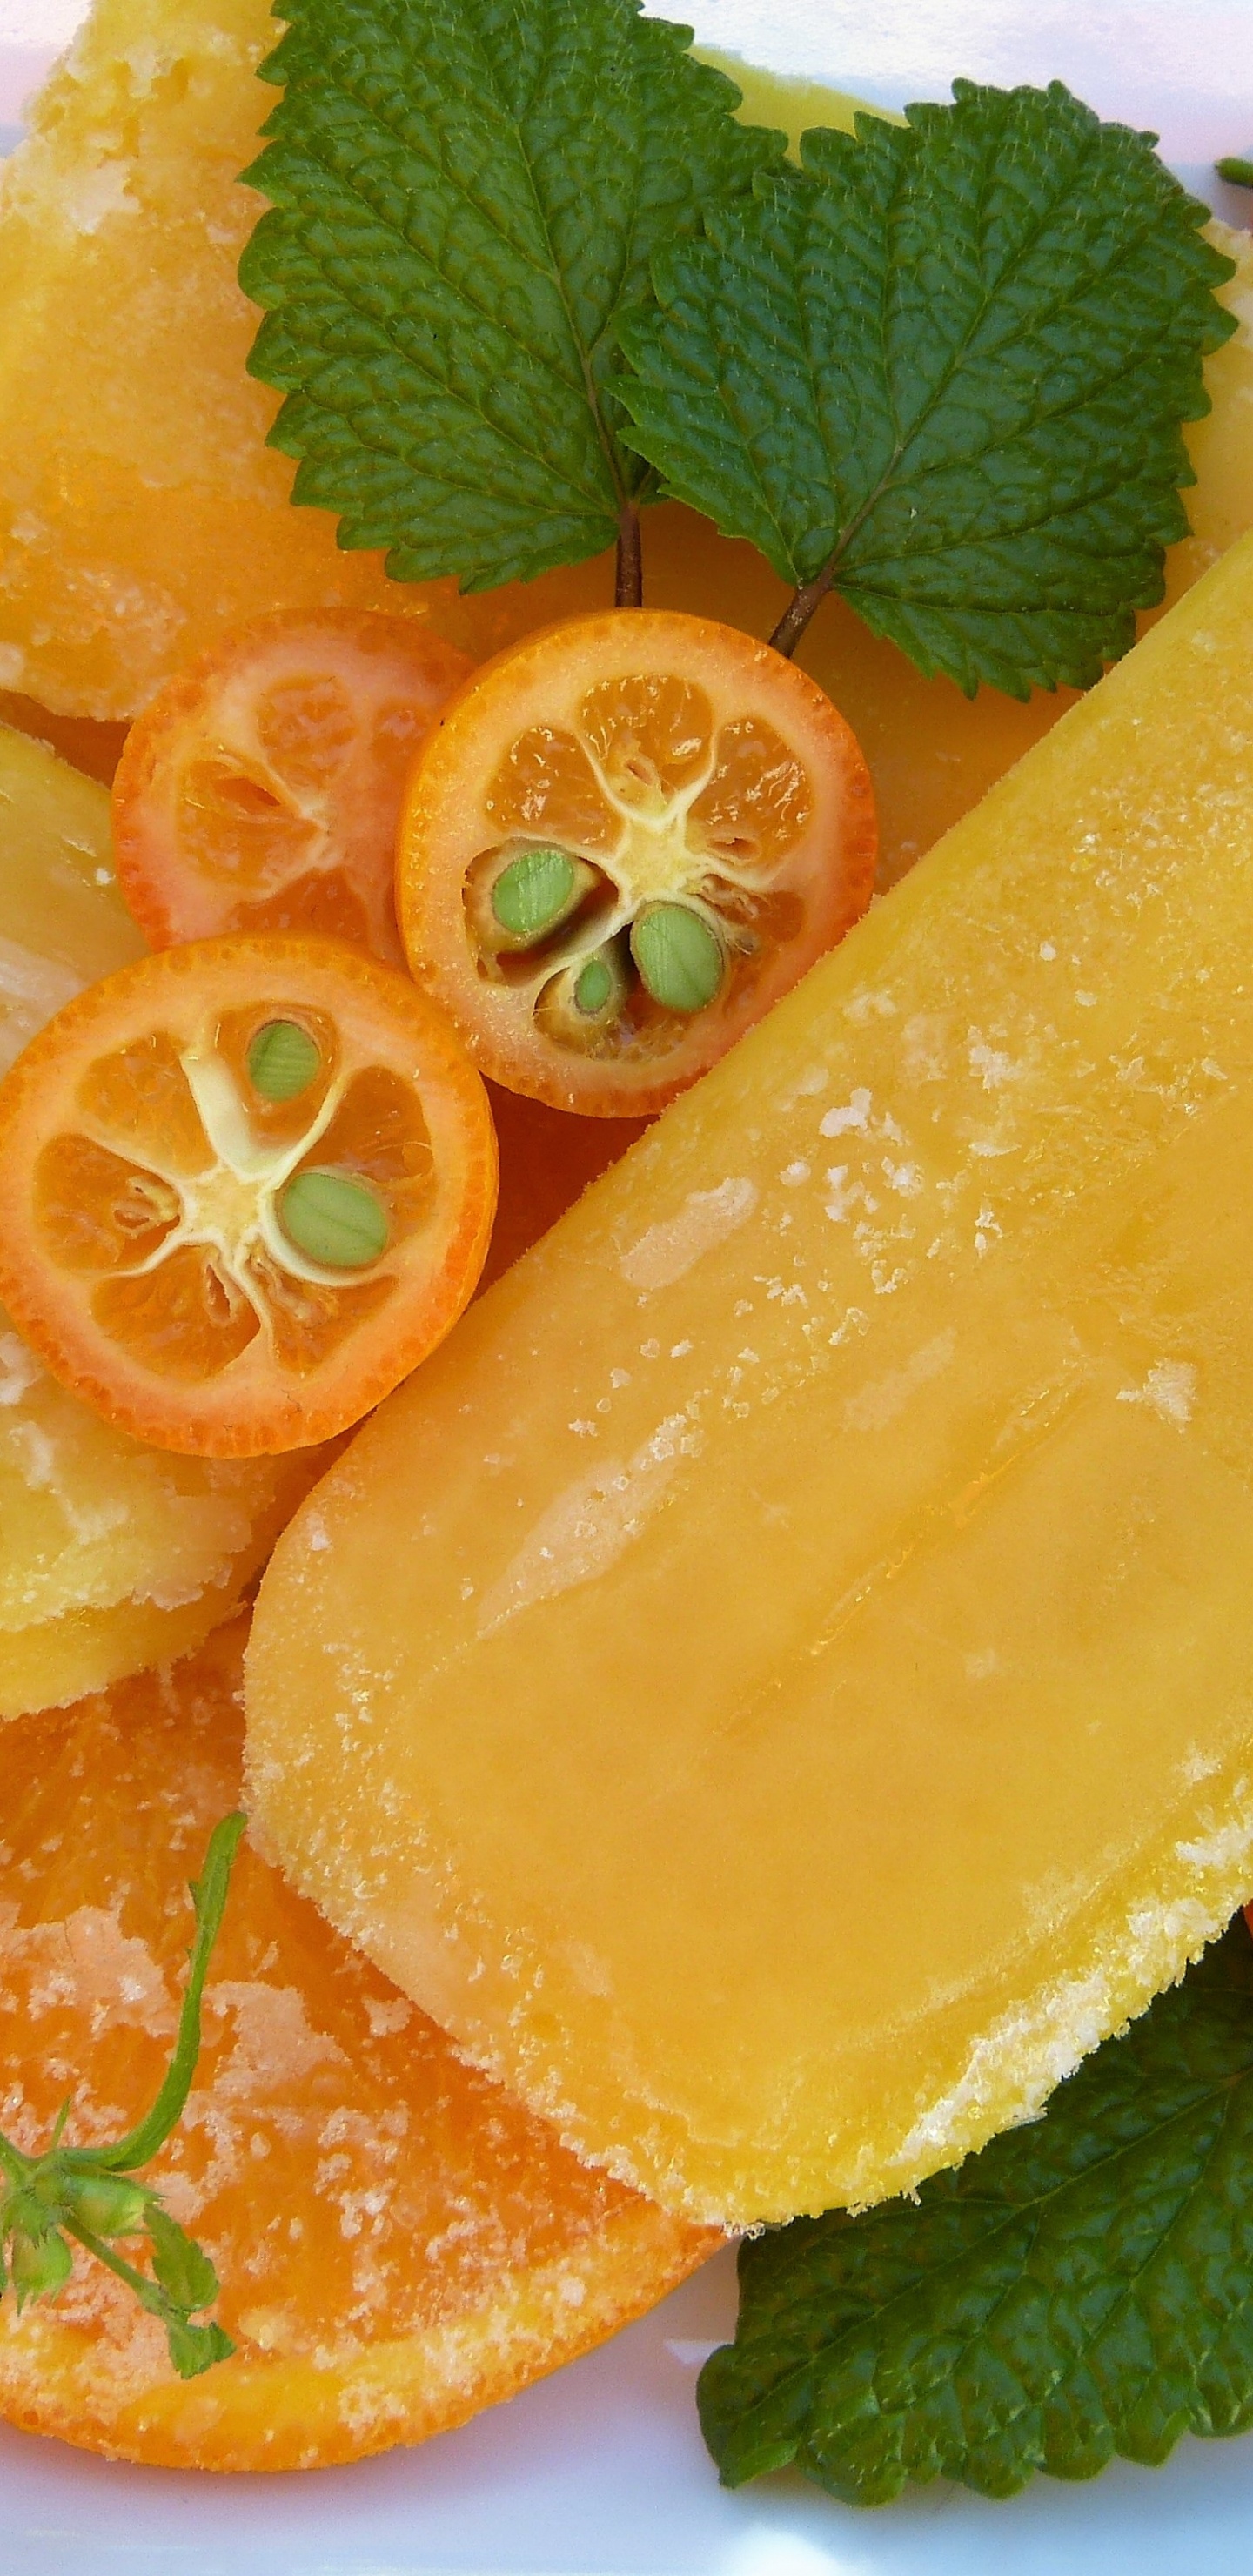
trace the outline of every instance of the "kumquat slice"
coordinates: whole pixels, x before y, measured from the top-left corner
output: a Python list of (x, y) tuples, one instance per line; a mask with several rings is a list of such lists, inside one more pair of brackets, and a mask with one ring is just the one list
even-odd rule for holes
[(238, 929), (306, 930), (347, 939), (395, 965), (404, 963), (392, 905), (396, 830), (407, 773), (434, 716), (473, 668), (467, 656), (411, 618), (335, 608), (267, 617), (234, 631), (158, 694), (130, 731), (113, 787), (116, 870), (129, 909), (157, 948)]
[(862, 913), (872, 892), (877, 835), (869, 773), (853, 733), (815, 681), (764, 643), (708, 618), (628, 609), (575, 619), (531, 635), (481, 667), (443, 711), (415, 764), (398, 843), (397, 893), (402, 933), (414, 975), (449, 1009), (482, 1069), (503, 1086), (587, 1115), (622, 1116), (656, 1111), (726, 1051)]
[(160, 1447), (217, 1457), (271, 1454), (325, 1439), (360, 1419), (443, 1338), (469, 1299), (485, 1258), (498, 1186), (495, 1138), (484, 1086), (445, 1016), (408, 979), (343, 944), (315, 938), (243, 934), (169, 949), (136, 962), (79, 995), (37, 1035), (0, 1085), (0, 1301), (53, 1374), (116, 1425)]

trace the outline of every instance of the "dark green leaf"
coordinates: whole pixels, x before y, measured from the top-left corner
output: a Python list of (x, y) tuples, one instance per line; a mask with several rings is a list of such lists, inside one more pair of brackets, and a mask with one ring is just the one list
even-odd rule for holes
[(1056, 2092), (1043, 2119), (999, 2138), (957, 2170), (924, 2183), (916, 2201), (894, 2201), (854, 2219), (839, 2212), (772, 2232), (742, 2247), (738, 2336), (707, 2363), (699, 2387), (702, 2428), (727, 2485), (789, 2463), (847, 2502), (884, 2503), (908, 2481), (950, 2477), (992, 2496), (1015, 2492), (1039, 2469), (1062, 2478), (1091, 2477), (1114, 2455), (1157, 2464), (1185, 2431), (1216, 2436), (1253, 2427), (1253, 1948), (1241, 1919), (1176, 1988), (1161, 1996), (1124, 2037), (1108, 2042)]
[(244, 290), (267, 311), (251, 361), (253, 372), (285, 394), (273, 441), (300, 461), (295, 498), (340, 512), (342, 545), (390, 547), (388, 569), (400, 580), (454, 573), (475, 589), (583, 558), (615, 541), (622, 502), (640, 489), (644, 468), (617, 436), (615, 328), (622, 312), (650, 297), (649, 260), (661, 243), (694, 234), (704, 205), (749, 192), (755, 172), (781, 160), (783, 139), (734, 122), (734, 86), (688, 54), (688, 31), (639, 16), (635, 0), (284, 0), (290, 26), (264, 74), (285, 89), (250, 181), (271, 201), (240, 266)]
[(640, 312), (623, 325), (631, 435), (665, 488), (757, 545), (786, 580), (832, 585), (926, 672), (944, 671), (970, 692), (984, 679), (1022, 697), (1032, 685), (1087, 684), (1133, 640), (1134, 611), (1161, 598), (1163, 547), (1187, 532), (1178, 486), (1193, 480), (1179, 424), (1206, 411), (1201, 359), (1235, 327), (1212, 291), (1232, 270), (1197, 230), (1207, 214), (1167, 173), (1142, 135), (1102, 122), (1064, 89), (1000, 91), (959, 81), (953, 106), (911, 106), (905, 128), (862, 116), (856, 139), (825, 130), (802, 138), (803, 173), (763, 175), (754, 203), (711, 210), (705, 241), (676, 243), (653, 262), (661, 312)]
[(1246, 187), (1253, 187), (1253, 157), (1230, 156), (1217, 162), (1215, 166), (1217, 175), (1226, 183)]

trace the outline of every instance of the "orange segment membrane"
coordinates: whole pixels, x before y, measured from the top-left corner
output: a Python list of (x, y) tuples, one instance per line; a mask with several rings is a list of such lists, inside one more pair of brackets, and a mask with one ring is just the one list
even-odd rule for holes
[(299, 1168), (336, 1168), (372, 1184), (385, 1204), (393, 1244), (419, 1224), (431, 1203), (435, 1183), (434, 1158), (422, 1107), (413, 1088), (390, 1070), (374, 1067), (354, 1075), (331, 1120)]
[(483, 809), (501, 834), (550, 835), (563, 844), (593, 856), (612, 853), (622, 838), (622, 825), (601, 790), (586, 750), (572, 733), (542, 724), (527, 729), (513, 742), (483, 798)]
[(157, 1267), (137, 1276), (113, 1278), (102, 1283), (92, 1294), (92, 1314), (107, 1334), (163, 1377), (196, 1381), (216, 1376), (245, 1350), (261, 1328), (259, 1315), (248, 1297), (203, 1244), (185, 1243), (174, 1248)]
[(272, 780), (249, 772), (238, 758), (216, 757), (191, 762), (181, 776), (175, 808), (175, 830), (179, 857), (191, 871), (221, 883), (237, 885), (242, 896), (255, 896), (301, 869), (317, 838), (315, 825), (279, 798)]
[(273, 682), (257, 699), (254, 715), (257, 736), (271, 768), (281, 780), (301, 789), (322, 787), (337, 778), (354, 746), (357, 732), (357, 714), (348, 692), (333, 672)]
[(712, 774), (688, 812), (686, 835), (689, 848), (708, 851), (711, 857), (733, 866), (764, 867), (778, 863), (793, 848), (812, 818), (812, 788), (805, 766), (769, 723), (753, 715), (724, 725), (719, 731)]
[(156, 1255), (180, 1221), (182, 1202), (171, 1183), (80, 1135), (65, 1134), (55, 1137), (40, 1153), (35, 1178), (35, 1216), (41, 1235), (54, 1259), (65, 1269), (104, 1272), (133, 1270)]
[(657, 811), (699, 778), (706, 767), (714, 721), (713, 710), (705, 690), (676, 676), (648, 672), (602, 683), (587, 693), (580, 708), (581, 728), (613, 794), (626, 804)]
[(80, 1079), (77, 1096), (80, 1109), (99, 1128), (123, 1138), (134, 1150), (147, 1154), (165, 1171), (187, 1177), (207, 1170), (213, 1157), (176, 1045), (166, 1032), (156, 1032), (94, 1062)]
[(283, 1369), (303, 1377), (324, 1364), (354, 1328), (374, 1316), (396, 1291), (396, 1277), (385, 1274), (333, 1288), (295, 1276), (281, 1267), (264, 1247), (255, 1244), (247, 1254), (247, 1277), (262, 1308), (276, 1358)]

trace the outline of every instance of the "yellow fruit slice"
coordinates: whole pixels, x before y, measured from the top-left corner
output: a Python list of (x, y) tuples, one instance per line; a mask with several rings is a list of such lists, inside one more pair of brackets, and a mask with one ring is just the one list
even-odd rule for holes
[(0, 878), (0, 1075), (41, 1025), (84, 985), (143, 954), (144, 943), (119, 896), (113, 871), (108, 796), (96, 782), (82, 776), (27, 737), (0, 724), (0, 823), (3, 829), (3, 872)]
[[(215, 2311), (237, 2345), (235, 2357), (190, 2383), (174, 2377), (160, 2329), (99, 2265), (82, 2260), (63, 2295), (16, 2316), (12, 2296), (0, 2301), (0, 2416), (109, 2455), (186, 2468), (283, 2469), (352, 2459), (456, 2424), (599, 2341), (687, 2275), (717, 2242), (577, 2163), (519, 2104), (458, 2062), (448, 2042), (247, 1848), (240, 1853), (207, 1991), (202, 2059), (184, 2121), (146, 2176), (211, 2253), (223, 2286)], [(43, 2142), (72, 2083), (72, 2134), (86, 2145), (146, 2108), (164, 2071), (186, 1961), (186, 1885), (212, 1825), (239, 1802), (239, 1622), (164, 1682), (142, 1680), (6, 1735), (4, 1852), (0, 1867), (0, 2092), (5, 2130), (31, 2148)]]
[[(162, 1456), (106, 1425), (47, 1375), (0, 1308), (0, 1718), (65, 1703), (126, 1673), (187, 1651), (232, 1609), (318, 1467), (316, 1458), (209, 1465)], [(29, 739), (0, 727), (0, 813), (5, 838), (0, 900), (0, 1072), (73, 993), (142, 953), (142, 942), (120, 901), (112, 873), (107, 793)]]
[[(244, 372), (258, 317), (237, 287), (236, 262), (262, 203), (237, 183), (276, 95), (254, 76), (277, 33), (267, 0), (98, 0), (88, 26), (35, 107), (33, 135), (0, 172), (0, 682), (76, 716), (127, 717), (230, 624), (271, 610), (341, 602), (426, 615), (478, 661), (546, 622), (607, 607), (614, 587), (608, 560), (461, 601), (447, 584), (400, 588), (385, 581), (378, 556), (337, 553), (331, 517), (288, 504), (292, 466), (264, 445), (276, 399)], [(945, 680), (928, 681), (838, 603), (826, 602), (798, 657), (844, 713), (867, 754), (880, 821), (881, 884), (890, 883), (1058, 718), (1065, 695), (1018, 704), (986, 689), (970, 704)], [(1244, 332), (1206, 363), (1215, 412), (1186, 431), (1200, 480), (1186, 498), (1195, 534), (1167, 562), (1173, 593), (1253, 521), (1253, 338)], [(770, 634), (784, 602), (783, 588), (749, 546), (730, 544), (690, 513), (670, 504), (645, 513), (646, 601)], [(796, 135), (808, 124), (848, 124), (849, 101), (836, 92), (747, 73), (746, 114)], [(1218, 226), (1214, 235), (1240, 264), (1222, 297), (1241, 310), (1253, 291), (1253, 243)]]
[(1093, 694), (480, 1304), (423, 1379), (391, 1399), (301, 1511), (263, 1581), (249, 1670), (252, 1780), (267, 1832), (297, 1882), (455, 2035), (589, 2154), (679, 2209), (747, 2222), (898, 2191), (1038, 2106), (1063, 2071), (1174, 1975), (1253, 1883), (1253, 1231), (1249, 1187), (1253, 1078), (1253, 727), (1248, 718), (1253, 539), (1244, 539)]

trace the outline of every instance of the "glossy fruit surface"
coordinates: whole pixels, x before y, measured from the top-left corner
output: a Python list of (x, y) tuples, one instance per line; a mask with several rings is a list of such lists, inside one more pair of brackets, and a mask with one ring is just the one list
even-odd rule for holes
[[(236, 2343), (236, 2357), (189, 2383), (173, 2376), (161, 2330), (99, 2266), (81, 2257), (63, 2296), (16, 2313), (11, 2295), (0, 2302), (0, 2413), (13, 2423), (115, 2456), (172, 2466), (246, 2471), (320, 2465), (423, 2439), (548, 2372), (648, 2307), (701, 2260), (713, 2242), (578, 2162), (512, 2098), (463, 2066), (440, 2033), (246, 1846), (240, 1853), (207, 1991), (202, 2059), (185, 2119), (146, 2176), (211, 2253), (223, 2285), (215, 2312)], [(5, 1733), (5, 1853), (0, 1865), (0, 2125), (29, 2147), (43, 2143), (68, 2092), (72, 2134), (89, 2144), (148, 2107), (165, 2067), (185, 1970), (190, 1917), (186, 1889), (214, 1822), (240, 1802), (239, 1624), (163, 1680), (148, 1678)]]
[(25, 1337), (56, 1376), (120, 1428), (169, 1448), (207, 1456), (250, 1457), (320, 1442), (360, 1418), (441, 1340), (472, 1293), (488, 1243), (496, 1190), (496, 1145), (483, 1086), (449, 1024), (408, 979), (341, 943), (302, 937), (239, 934), (162, 951), (89, 988), (34, 1039), (0, 1091), (0, 1290)]
[(1253, 1287), (1253, 837), (1249, 671), (1253, 538), (1244, 538), (1093, 693), (474, 1309), (430, 1369), (378, 1412), (285, 1532), (261, 1586), (248, 1664), (254, 1799), (286, 1867), (477, 2059), (538, 2103), (558, 2100), (578, 2144), (681, 2210), (747, 2223), (895, 2193), (1033, 2111), (1075, 2059), (1147, 2001), (1253, 1886)]
[(574, 620), (527, 638), (476, 673), (443, 713), (413, 771), (398, 843), (397, 900), (412, 971), (455, 1018), (479, 1064), (498, 1083), (563, 1108), (612, 1117), (655, 1111), (708, 1067), (841, 936), (870, 900), (876, 851), (873, 799), (862, 753), (842, 717), (805, 673), (736, 628), (671, 612), (633, 610)]
[(404, 787), (414, 756), (437, 711), (472, 668), (466, 656), (414, 620), (361, 610), (329, 609), (271, 617), (230, 633), (157, 695), (131, 730), (115, 780), (112, 804), (116, 871), (129, 909), (155, 948), (242, 929), (304, 931), (346, 939), (396, 966), (404, 965), (393, 902), (396, 833)]

